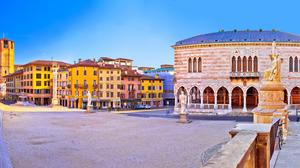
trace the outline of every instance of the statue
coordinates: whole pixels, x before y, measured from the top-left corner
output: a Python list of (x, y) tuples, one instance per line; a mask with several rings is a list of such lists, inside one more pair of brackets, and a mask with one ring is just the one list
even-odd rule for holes
[(275, 54), (275, 50), (276, 44), (274, 41), (272, 44), (272, 54), (270, 56), (272, 62), (272, 66), (271, 68), (266, 70), (264, 73), (264, 80), (269, 81), (280, 82), (281, 80), (281, 59), (280, 59), (278, 54)]
[(187, 97), (184, 93), (184, 91), (181, 91), (181, 94), (179, 96), (180, 110), (180, 114), (186, 114), (186, 107)]
[(87, 101), (87, 106), (92, 106), (92, 100), (90, 91), (87, 92), (87, 98), (88, 96)]

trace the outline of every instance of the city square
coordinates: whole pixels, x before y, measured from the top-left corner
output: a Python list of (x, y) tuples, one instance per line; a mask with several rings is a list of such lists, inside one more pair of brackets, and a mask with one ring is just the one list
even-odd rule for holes
[[(3, 16), (0, 25), (0, 116), (0, 168), (133, 168), (137, 167), (150, 168), (282, 168), (300, 168), (299, 156), (300, 138), (300, 35), (297, 10), (298, 2), (271, 3), (255, 0), (250, 3), (226, 1), (148, 1), (138, 0), (126, 1), (116, 0), (112, 1), (100, 0), (72, 1), (68, 0), (52, 1), (17, 1), (13, 3), (9, 1), (1, 2)], [(255, 12), (244, 12), (249, 8)]]
[(115, 114), (104, 112), (89, 114), (78, 112), (9, 112), (4, 114), (4, 133), (9, 153), (12, 159), (12, 163), (16, 167), (28, 168), (33, 167), (61, 167), (71, 168), (80, 167), (84, 167), (88, 168), (97, 167), (159, 167), (163, 168), (170, 167), (200, 167), (204, 158), (203, 153), (218, 144), (223, 143), (229, 140), (228, 131), (237, 123), (233, 121), (195, 121), (188, 125), (183, 125), (176, 123), (176, 119), (135, 117), (130, 117), (125, 114)]

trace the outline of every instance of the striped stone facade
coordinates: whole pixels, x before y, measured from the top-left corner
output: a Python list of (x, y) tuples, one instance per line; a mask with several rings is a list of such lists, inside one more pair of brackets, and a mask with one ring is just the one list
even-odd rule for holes
[[(184, 90), (188, 97), (188, 108), (190, 112), (220, 111), (221, 112), (232, 111), (232, 109), (238, 109), (245, 112), (250, 110), (257, 105), (259, 93), (263, 72), (271, 66), (271, 62), (270, 55), (272, 51), (272, 42), (241, 42), (227, 43), (214, 43), (173, 46), (174, 50), (175, 83), (174, 90), (176, 107), (179, 108), (178, 99), (179, 90)], [(288, 104), (300, 104), (300, 72), (299, 68), (300, 62), (300, 44), (289, 42), (276, 42), (276, 51), (282, 60), (282, 82), (285, 88), (285, 102)], [(199, 60), (201, 57), (201, 63), (192, 64), (188, 61), (194, 59)], [(196, 71), (189, 69), (189, 66), (197, 66)], [(240, 65), (238, 62), (240, 59)]]

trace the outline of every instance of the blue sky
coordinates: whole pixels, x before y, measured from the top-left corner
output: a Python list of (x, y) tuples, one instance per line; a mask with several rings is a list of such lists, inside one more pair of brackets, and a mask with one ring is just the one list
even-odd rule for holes
[(173, 63), (173, 50), (170, 46), (177, 41), (200, 34), (214, 32), (221, 29), (228, 30), (261, 29), (275, 29), (296, 34), (300, 34), (299, 10), (300, 2), (294, 1), (272, 1), (254, 0), (250, 1), (230, 0), (208, 0), (96, 0), (1, 0), (0, 34), (4, 32), (6, 37), (15, 41), (15, 63), (20, 64), (37, 59), (51, 59), (65, 61), (72, 63), (79, 58), (98, 58), (102, 56), (106, 56), (115, 58), (120, 57), (130, 58), (134, 60), (134, 64), (140, 66), (152, 66), (156, 67), (164, 63)]

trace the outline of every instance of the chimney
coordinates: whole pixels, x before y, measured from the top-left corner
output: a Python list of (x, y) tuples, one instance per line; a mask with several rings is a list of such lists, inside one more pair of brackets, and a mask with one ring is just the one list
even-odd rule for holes
[(78, 63), (80, 63), (82, 59), (80, 57), (78, 60)]

